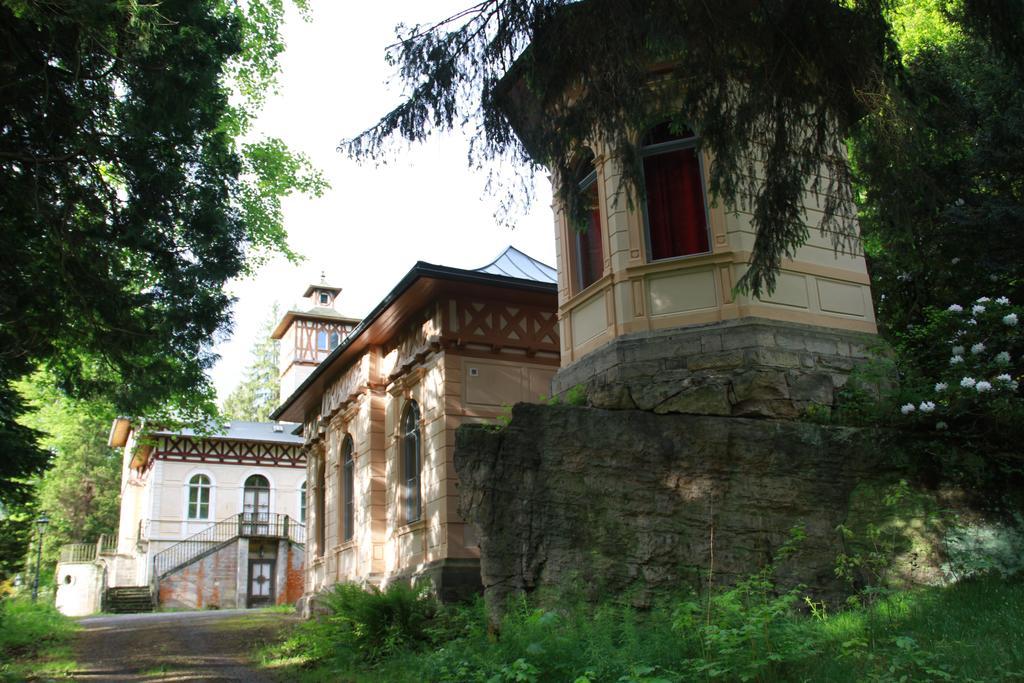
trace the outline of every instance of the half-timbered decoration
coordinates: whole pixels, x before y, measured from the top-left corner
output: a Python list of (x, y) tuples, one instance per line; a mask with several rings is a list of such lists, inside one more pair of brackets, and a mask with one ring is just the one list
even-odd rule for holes
[(124, 448), (119, 531), (117, 539), (101, 539), (89, 557), (80, 554), (58, 565), (59, 604), (78, 614), (118, 608), (116, 596), (128, 590), (149, 597), (148, 605), (175, 608), (245, 607), (296, 601), (303, 593), (305, 545), (304, 507), (306, 464), (301, 438), (293, 433), (298, 424), (231, 422), (218, 431), (144, 429), (142, 424), (119, 418), (111, 432), (110, 446)]
[(322, 283), (308, 286), (304, 294), (305, 308), (288, 310), (270, 336), (280, 341), (279, 353), (281, 397), (290, 395), (341, 342), (359, 322), (358, 318), (344, 316), (336, 310), (336, 304), (342, 289)]
[(272, 417), (302, 422), (308, 460), (310, 544), (307, 561), (306, 590), (309, 595), (339, 581), (381, 584), (398, 579), (429, 579), (445, 599), (480, 587), (479, 550), (474, 531), (457, 514), (457, 482), (453, 467), (454, 431), (463, 423), (492, 421), (516, 401), (535, 401), (549, 393), (549, 382), (560, 361), (556, 306), (556, 275), (553, 269), (510, 247), (492, 263), (472, 271), (419, 262), (283, 404)]

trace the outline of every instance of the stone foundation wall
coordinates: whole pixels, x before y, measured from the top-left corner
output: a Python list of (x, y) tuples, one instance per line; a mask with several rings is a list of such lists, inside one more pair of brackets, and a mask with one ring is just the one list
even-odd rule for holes
[(842, 387), (855, 366), (868, 360), (878, 337), (839, 330), (756, 318), (746, 319), (621, 336), (557, 373), (552, 382), (553, 395), (561, 395), (577, 386), (582, 386), (589, 406), (612, 409), (638, 409), (658, 413), (789, 418), (802, 414), (811, 403), (833, 407), (837, 390)]
[(480, 530), (482, 582), (490, 605), (502, 605), (508, 593), (545, 586), (565, 587), (575, 581), (588, 590), (628, 594), (641, 605), (660, 591), (703, 585), (710, 572), (717, 586), (750, 574), (771, 561), (793, 526), (804, 525), (807, 538), (776, 573), (781, 585), (807, 584), (820, 597), (837, 597), (848, 588), (835, 577), (835, 559), (845, 546), (835, 527), (847, 520), (853, 490), (865, 481), (883, 482), (892, 474), (889, 458), (869, 431), (776, 420), (657, 414), (639, 411), (609, 411), (583, 407), (518, 405), (504, 430), (469, 425), (458, 430), (454, 464), (461, 482), (461, 513)]

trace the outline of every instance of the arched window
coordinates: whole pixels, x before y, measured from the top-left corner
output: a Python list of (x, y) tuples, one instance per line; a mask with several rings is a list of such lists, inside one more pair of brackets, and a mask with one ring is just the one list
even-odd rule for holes
[(352, 437), (347, 434), (343, 442), (341, 454), (342, 468), (342, 493), (343, 497), (342, 506), (343, 513), (342, 517), (343, 541), (350, 541), (354, 535), (354, 451)]
[(404, 519), (406, 524), (418, 521), (422, 516), (421, 493), (421, 437), (419, 421), (420, 417), (418, 407), (415, 401), (409, 401), (405, 409), (401, 423), (402, 435), (402, 492)]
[(339, 333), (335, 331), (336, 332), (331, 332), (330, 337), (329, 346), (331, 350), (335, 349), (339, 345), (340, 341), (340, 337)]
[(667, 121), (651, 129), (643, 140), (642, 151), (645, 194), (645, 222), (649, 261), (709, 252), (705, 195), (700, 160), (697, 148), (699, 139), (692, 131), (675, 128)]
[(324, 351), (328, 350), (328, 333), (322, 330), (317, 332), (317, 351)]
[(187, 519), (204, 520), (209, 519), (210, 496), (211, 485), (209, 477), (204, 474), (196, 474), (190, 478), (188, 488), (189, 486)]
[(307, 509), (307, 484), (304, 480), (300, 487), (300, 521), (303, 525), (306, 523)]
[(326, 538), (326, 526), (325, 503), (326, 485), (325, 458), (326, 452), (322, 451), (316, 456), (315, 473), (316, 478), (314, 492), (313, 490), (315, 516), (313, 521), (315, 527), (316, 557), (323, 557), (325, 552)]
[(575, 276), (577, 291), (581, 291), (599, 279), (603, 273), (603, 255), (601, 229), (601, 218), (596, 171), (593, 154), (588, 152), (578, 165), (575, 180), (585, 213), (585, 222), (581, 225), (574, 225), (573, 232), (575, 267)]
[(248, 477), (244, 482), (243, 503), (243, 512), (248, 520), (253, 521), (265, 522), (269, 521), (270, 507), (270, 486), (266, 476), (255, 474)]

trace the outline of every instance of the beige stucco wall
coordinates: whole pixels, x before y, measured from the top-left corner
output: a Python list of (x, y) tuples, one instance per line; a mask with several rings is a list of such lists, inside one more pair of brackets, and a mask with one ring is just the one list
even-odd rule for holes
[[(297, 521), (301, 519), (300, 487), (306, 480), (306, 468), (173, 461), (157, 459), (143, 472), (129, 468), (135, 443), (133, 434), (126, 445), (122, 471), (121, 502), (118, 539), (119, 564), (116, 572), (107, 578), (110, 585), (144, 585), (148, 582), (153, 555), (207, 528), (217, 522), (242, 512), (244, 483), (249, 476), (261, 473), (270, 483), (270, 512), (287, 515)], [(188, 482), (195, 474), (205, 474), (210, 477), (211, 487), (209, 518), (205, 520), (187, 520)], [(125, 576), (125, 571), (135, 574), (131, 579)], [(140, 541), (144, 552), (139, 554)]]
[[(260, 474), (270, 482), (270, 512), (287, 515), (295, 520), (300, 520), (300, 488), (306, 477), (304, 468), (292, 468), (158, 460), (154, 465), (152, 480), (154, 484), (146, 536), (151, 542), (176, 541), (186, 538), (206, 528), (211, 524), (242, 512), (244, 483), (249, 476)], [(196, 474), (206, 474), (211, 480), (209, 518), (205, 520), (187, 520), (188, 482)]]
[[(307, 434), (323, 429), (312, 441), (307, 465), (309, 482), (315, 482), (317, 457), (325, 457), (324, 490), (324, 548), (319, 553), (311, 540), (307, 557), (307, 591), (316, 592), (338, 581), (385, 583), (394, 575), (411, 573), (428, 563), (448, 559), (478, 557), (477, 539), (457, 514), (457, 479), (453, 467), (454, 431), (462, 422), (492, 421), (516, 401), (534, 401), (550, 392), (550, 379), (557, 368), (552, 359), (528, 359), (510, 352), (459, 351), (441, 348), (435, 341), (440, 330), (439, 307), (434, 307), (405, 334), (384, 347), (370, 347), (327, 391), (323, 402), (322, 429), (307, 422)], [(400, 513), (401, 417), (409, 400), (416, 400), (420, 410), (423, 515), (418, 521), (406, 525)], [(355, 483), (354, 537), (347, 542), (340, 537), (343, 510), (341, 446), (346, 433), (353, 438)], [(310, 518), (310, 538), (315, 539), (317, 522)]]
[[(621, 176), (617, 163), (599, 154), (596, 160), (605, 275), (583, 291), (575, 291), (573, 234), (563, 211), (556, 205), (555, 230), (559, 285), (559, 310), (563, 368), (618, 336), (630, 333), (754, 316), (868, 333), (876, 332), (868, 275), (862, 253), (844, 254), (834, 252), (830, 237), (812, 226), (810, 239), (783, 265), (775, 292), (759, 299), (743, 295), (734, 296), (732, 290), (746, 270), (755, 237), (749, 211), (727, 211), (723, 202), (708, 208), (711, 253), (649, 263), (641, 206), (631, 206), (619, 184)], [(816, 226), (824, 199), (807, 192), (805, 199), (809, 223)], [(710, 159), (704, 158), (705, 186)]]

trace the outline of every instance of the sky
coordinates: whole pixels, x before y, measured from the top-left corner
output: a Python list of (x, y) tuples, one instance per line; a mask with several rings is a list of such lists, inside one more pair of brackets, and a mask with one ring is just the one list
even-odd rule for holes
[(293, 150), (306, 154), (332, 185), (322, 198), (291, 197), (283, 201), (284, 221), (291, 247), (306, 258), (298, 266), (279, 258), (270, 261), (251, 277), (229, 283), (228, 290), (235, 298), (232, 335), (213, 347), (220, 359), (210, 372), (221, 401), (242, 378), (253, 345), (276, 300), (282, 311), (300, 304), (306, 285), (320, 281), (322, 271), (330, 285), (343, 288), (336, 307), (342, 314), (361, 317), (370, 311), (417, 261), (472, 269), (487, 264), (510, 244), (545, 263), (554, 266), (554, 241), (550, 186), (546, 175), (535, 176), (535, 200), (527, 213), (518, 217), (513, 227), (499, 224), (494, 215), (499, 203), (485, 193), (486, 173), (468, 168), (466, 138), (460, 134), (436, 135), (423, 144), (402, 148), (383, 167), (356, 163), (337, 151), (338, 143), (369, 127), (400, 101), (402, 89), (393, 69), (385, 63), (385, 47), (395, 41), (395, 25), (435, 22), (471, 4), (468, 0), (390, 0), (374, 3), (352, 3), (335, 0), (313, 0), (311, 21), (305, 22), (291, 10), (283, 30), (287, 49), (281, 57), (280, 91), (268, 100), (255, 126), (258, 133), (282, 138)]

